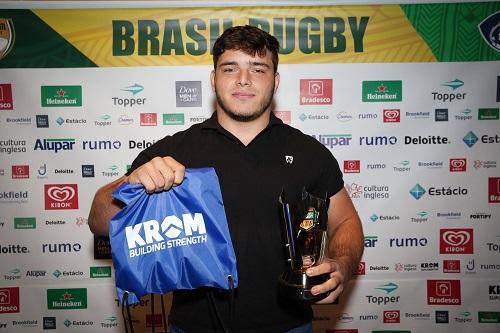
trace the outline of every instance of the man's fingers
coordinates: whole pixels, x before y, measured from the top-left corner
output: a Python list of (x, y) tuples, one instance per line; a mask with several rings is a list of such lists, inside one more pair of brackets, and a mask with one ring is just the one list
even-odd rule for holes
[(133, 184), (139, 183), (143, 185), (148, 193), (157, 192), (170, 189), (173, 186), (178, 185), (183, 181), (185, 169), (184, 166), (171, 157), (156, 157), (133, 171), (126, 181)]
[(171, 157), (165, 157), (163, 159), (165, 163), (170, 169), (173, 173), (173, 180), (171, 185), (175, 186), (181, 184), (184, 178), (185, 168), (183, 165)]

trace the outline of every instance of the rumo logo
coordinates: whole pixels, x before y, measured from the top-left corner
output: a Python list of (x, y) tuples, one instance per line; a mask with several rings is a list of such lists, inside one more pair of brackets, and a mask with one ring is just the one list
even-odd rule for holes
[[(150, 220), (131, 226), (125, 228), (127, 244), (130, 251), (130, 257), (133, 257), (174, 247), (203, 243), (207, 242), (206, 228), (204, 219), (201, 213), (192, 214), (183, 214), (181, 219), (174, 215), (166, 216), (162, 222), (155, 220)], [(184, 234), (185, 237), (180, 237)]]

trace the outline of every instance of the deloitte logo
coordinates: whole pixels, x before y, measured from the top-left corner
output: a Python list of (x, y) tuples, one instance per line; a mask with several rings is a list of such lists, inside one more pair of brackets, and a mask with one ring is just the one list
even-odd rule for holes
[(421, 185), (417, 183), (409, 192), (415, 199), (419, 200), (426, 192), (426, 191)]
[(470, 131), (464, 136), (463, 141), (469, 148), (473, 146), (478, 141), (478, 137), (471, 131)]
[[(130, 226), (125, 227), (127, 244), (130, 251), (129, 256), (130, 258), (164, 250), (168, 248), (198, 244), (207, 242), (206, 228), (203, 216), (200, 212), (193, 214), (182, 214), (182, 220), (174, 215), (166, 216), (161, 224), (155, 220), (150, 220)], [(186, 237), (179, 238), (183, 232)], [(198, 235), (192, 235), (195, 231)], [(170, 240), (165, 240), (165, 236)]]

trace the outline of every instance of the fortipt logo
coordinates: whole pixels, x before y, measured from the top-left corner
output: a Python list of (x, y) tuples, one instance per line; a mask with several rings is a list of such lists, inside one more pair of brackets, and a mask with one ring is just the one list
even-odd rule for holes
[[(193, 214), (183, 214), (181, 219), (173, 215), (166, 216), (162, 222), (154, 220), (150, 220), (130, 226), (125, 227), (127, 244), (129, 249), (129, 258), (136, 257), (149, 253), (156, 252), (175, 247), (206, 243), (207, 241), (207, 233), (203, 216), (200, 212)], [(183, 233), (185, 237), (181, 237)]]
[(478, 141), (478, 137), (471, 131), (464, 136), (463, 141), (469, 148), (473, 146)]
[(0, 314), (5, 313), (20, 313), (20, 306), (19, 287), (7, 287), (5, 288), (0, 288)]
[(81, 86), (41, 86), (41, 107), (82, 107), (82, 90)]
[(78, 209), (78, 191), (77, 184), (44, 184), (45, 204), (45, 210), (55, 210)]
[(394, 80), (390, 81), (362, 81), (362, 102), (398, 102), (402, 101), (402, 81), (398, 80)]
[(473, 228), (464, 228), (462, 229), (458, 228), (456, 229), (440, 229), (440, 254), (473, 254)]
[(460, 280), (427, 280), (427, 300), (429, 305), (461, 305), (461, 291)]
[[(13, 110), (13, 104), (12, 89), (11, 84), (0, 84), (0, 110)], [(1, 38), (0, 40), (0, 53), (1, 51)], [(1, 28), (0, 31), (0, 37), (2, 36), (1, 33)], [(0, 25), (2, 20), (3, 19), (0, 19)], [(1, 55), (0, 58), (1, 60)]]
[(332, 79), (300, 79), (300, 105), (325, 105), (332, 104), (333, 100), (333, 92), (332, 88), (333, 86)]
[(67, 289), (47, 289), (47, 308), (50, 310), (83, 309), (87, 309), (87, 288), (69, 288)]
[(421, 185), (417, 183), (409, 192), (416, 200), (419, 200), (426, 192), (426, 191)]

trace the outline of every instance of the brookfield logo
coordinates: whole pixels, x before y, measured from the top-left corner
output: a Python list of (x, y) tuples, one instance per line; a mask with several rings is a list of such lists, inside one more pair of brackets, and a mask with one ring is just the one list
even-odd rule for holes
[(130, 257), (135, 257), (175, 247), (206, 243), (207, 239), (205, 222), (202, 213), (197, 213), (193, 214), (183, 214), (181, 219), (174, 215), (166, 216), (162, 222), (155, 220), (150, 220), (130, 226), (125, 227), (126, 238)]
[(417, 183), (409, 192), (416, 200), (419, 200), (426, 192), (426, 191), (421, 185)]

